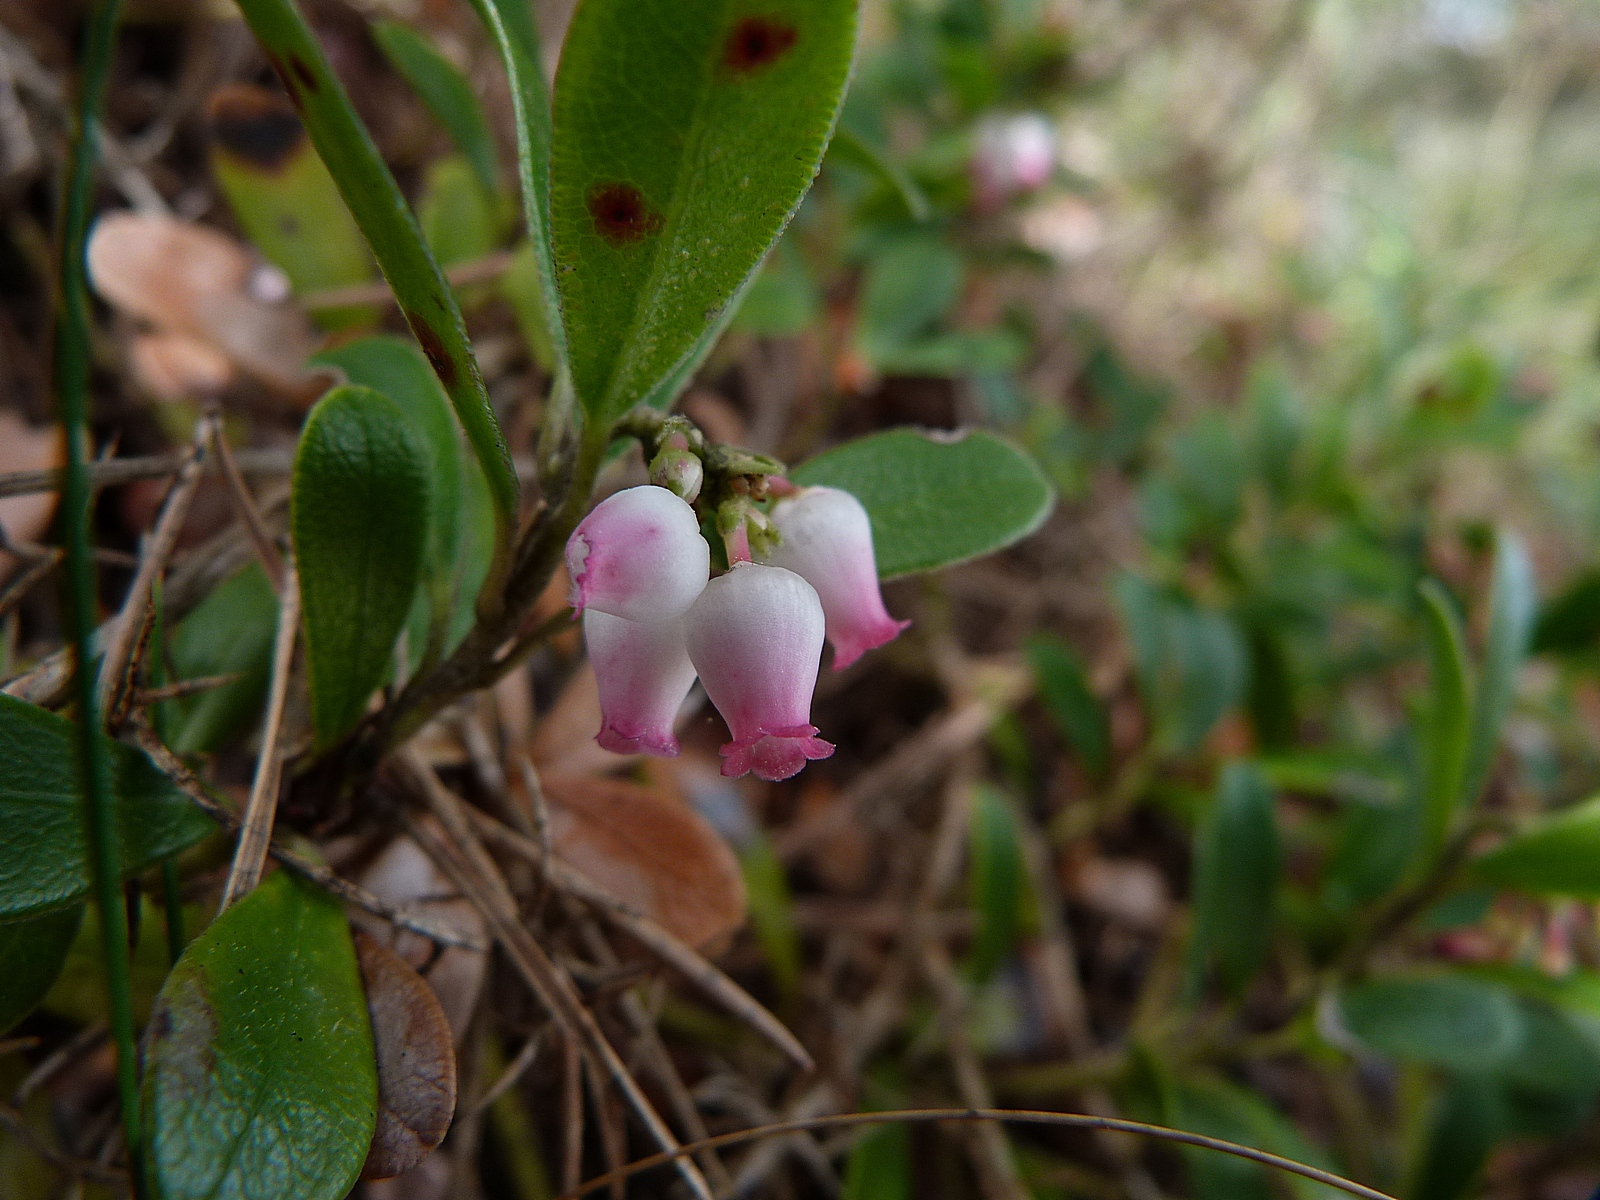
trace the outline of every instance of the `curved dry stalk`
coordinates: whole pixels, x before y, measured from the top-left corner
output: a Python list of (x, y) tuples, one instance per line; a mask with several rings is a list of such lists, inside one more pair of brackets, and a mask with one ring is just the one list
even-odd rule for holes
[(205, 449), (217, 432), (218, 419), (208, 415), (198, 422), (193, 442), (168, 493), (152, 533), (142, 549), (136, 572), (117, 617), (110, 623), (101, 665), (96, 681), (96, 706), (103, 719), (109, 720), (124, 689), (134, 650), (146, 621), (146, 611), (156, 578), (164, 571), (201, 478)]
[(241, 825), (240, 835), (219, 908), (225, 909), (253, 889), (260, 880), (270, 844), (282, 766), (279, 744), (300, 614), (300, 591), (294, 562), (288, 562), (281, 592), (269, 697), (256, 769)]
[(1082, 1114), (1031, 1110), (941, 1108), (896, 1110), (797, 1119), (719, 1135), (640, 1159), (617, 1171), (593, 1178), (557, 1200), (574, 1200), (613, 1183), (695, 1153), (791, 1133), (903, 1123), (976, 1122), (1010, 1122), (1125, 1133), (1222, 1153), (1282, 1171), (1366, 1200), (1395, 1200), (1389, 1194), (1329, 1172), (1271, 1153), (1218, 1138), (1131, 1120)]

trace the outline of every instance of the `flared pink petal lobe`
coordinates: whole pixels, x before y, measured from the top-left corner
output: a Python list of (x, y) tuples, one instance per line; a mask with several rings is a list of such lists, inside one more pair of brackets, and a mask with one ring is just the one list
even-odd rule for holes
[(769, 556), (770, 563), (798, 573), (816, 589), (825, 614), (827, 637), (835, 649), (833, 670), (843, 670), (867, 651), (893, 640), (911, 622), (894, 620), (886, 610), (878, 581), (870, 520), (864, 508), (854, 496), (837, 488), (811, 487), (781, 501), (773, 508), (772, 521), (783, 538)]
[(724, 774), (739, 775), (751, 770), (794, 774), (809, 757), (824, 757), (832, 748), (816, 739), (809, 712), (825, 633), (825, 618), (815, 590), (800, 576), (783, 568), (742, 562), (709, 583), (684, 619), (688, 653), (710, 698), (727, 723), (732, 737), (724, 749)]
[(585, 640), (599, 690), (603, 726), (595, 739), (603, 748), (618, 753), (676, 756), (680, 746), (672, 730), (676, 717), (697, 675), (685, 648), (683, 619), (679, 618), (649, 623), (629, 621), (591, 608), (583, 615)]
[(700, 593), (709, 578), (710, 552), (691, 506), (665, 488), (646, 485), (616, 493), (595, 507), (573, 531), (565, 551), (571, 584), (570, 600), (575, 610), (586, 612), (592, 610), (633, 621), (656, 622), (681, 616)]
[(723, 759), (721, 774), (726, 777), (739, 777), (752, 772), (764, 781), (777, 782), (790, 778), (799, 772), (807, 762), (831, 757), (835, 748), (832, 744), (815, 736), (818, 731), (815, 726), (805, 725), (763, 734), (753, 740), (728, 742), (720, 750)]

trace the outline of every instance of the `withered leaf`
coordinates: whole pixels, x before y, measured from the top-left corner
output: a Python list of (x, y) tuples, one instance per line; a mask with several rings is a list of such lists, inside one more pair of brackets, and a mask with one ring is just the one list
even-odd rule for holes
[(732, 850), (702, 817), (684, 804), (641, 786), (610, 779), (572, 777), (545, 779), (553, 850), (594, 882), (635, 907), (689, 945), (704, 946), (730, 935), (744, 921), (746, 900), (743, 876)]
[(362, 1170), (363, 1179), (388, 1179), (416, 1166), (442, 1142), (454, 1114), (457, 1085), (455, 1056), (449, 1024), (433, 990), (403, 959), (359, 930), (355, 936), (356, 950), (366, 992), (376, 1055), (378, 1086), (377, 1122), (369, 1155)]

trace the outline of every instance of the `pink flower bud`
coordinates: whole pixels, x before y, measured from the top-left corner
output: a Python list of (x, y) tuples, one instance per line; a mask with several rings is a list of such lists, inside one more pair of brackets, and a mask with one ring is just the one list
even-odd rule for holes
[(594, 508), (575, 529), (566, 546), (566, 560), (572, 584), (570, 602), (577, 611), (592, 609), (631, 621), (656, 622), (681, 616), (705, 587), (709, 574), (709, 544), (701, 537), (695, 512), (685, 501), (664, 488), (646, 485), (620, 491)]
[(1048, 181), (1055, 168), (1055, 129), (1047, 118), (1036, 112), (992, 116), (981, 123), (977, 131), (972, 168), (980, 207), (996, 208), (1012, 196), (1036, 190)]
[(843, 670), (866, 652), (892, 640), (911, 622), (894, 620), (886, 611), (879, 586), (869, 517), (860, 502), (848, 492), (826, 487), (810, 487), (776, 503), (771, 519), (783, 538), (767, 557), (769, 562), (799, 574), (816, 590), (826, 617), (826, 633), (835, 650), (833, 670)]
[(681, 750), (673, 731), (674, 720), (697, 675), (685, 648), (683, 619), (676, 618), (650, 623), (630, 621), (590, 608), (583, 615), (585, 641), (598, 686), (603, 724), (595, 740), (604, 748), (613, 752), (674, 756)]
[(733, 738), (721, 748), (723, 776), (738, 777), (752, 771), (769, 782), (790, 778), (804, 767), (806, 761), (830, 757), (834, 746), (818, 738), (809, 713), (825, 631), (824, 611), (814, 589), (796, 573), (776, 567), (744, 562), (709, 583), (685, 617), (686, 645), (709, 697), (727, 722)]

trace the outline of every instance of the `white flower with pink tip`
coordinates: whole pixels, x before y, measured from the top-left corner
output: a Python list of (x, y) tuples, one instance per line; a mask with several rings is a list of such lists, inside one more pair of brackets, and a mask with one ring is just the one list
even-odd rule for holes
[(708, 695), (729, 726), (732, 739), (721, 748), (723, 775), (736, 777), (752, 771), (760, 778), (773, 781), (789, 778), (800, 771), (807, 761), (831, 756), (834, 746), (816, 737), (818, 729), (810, 723), (810, 709), (824, 637), (825, 617), (816, 590), (796, 573), (777, 567), (742, 561), (708, 584), (686, 616), (686, 645)]
[(783, 539), (766, 558), (771, 564), (796, 572), (816, 589), (825, 615), (827, 640), (834, 646), (833, 670), (841, 670), (855, 662), (864, 653), (892, 640), (911, 623), (893, 619), (886, 610), (879, 585), (869, 516), (859, 501), (848, 492), (828, 487), (809, 487), (777, 502), (770, 518)]
[(662, 486), (643, 486), (617, 493), (596, 507), (575, 530), (566, 547), (574, 607), (583, 614), (585, 637), (599, 692), (603, 724), (596, 741), (613, 752), (670, 756), (679, 753), (673, 722), (697, 675), (732, 733), (722, 750), (724, 775), (784, 780), (834, 751), (809, 720), (823, 640), (834, 643), (836, 670), (895, 637), (908, 624), (889, 617), (879, 592), (870, 524), (866, 512), (853, 496), (834, 488), (804, 488), (778, 501), (770, 518), (779, 540), (765, 563), (748, 562), (745, 536), (729, 537), (734, 565), (725, 575), (709, 580), (709, 549), (691, 505)]

